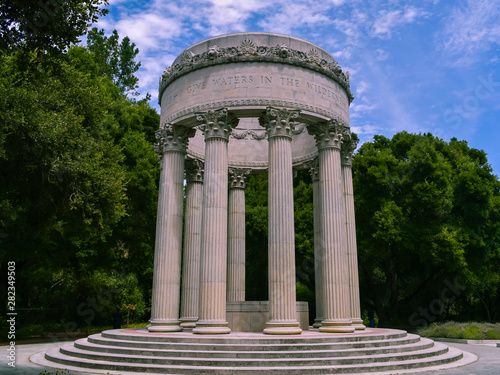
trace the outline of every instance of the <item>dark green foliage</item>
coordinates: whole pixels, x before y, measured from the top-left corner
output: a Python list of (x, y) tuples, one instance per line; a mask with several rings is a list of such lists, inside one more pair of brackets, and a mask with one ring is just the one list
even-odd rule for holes
[(51, 53), (60, 53), (65, 51), (73, 44), (79, 42), (79, 38), (86, 33), (88, 26), (97, 21), (98, 17), (107, 14), (108, 10), (98, 7), (108, 4), (108, 0), (92, 0), (86, 1), (74, 0), (4, 0), (0, 4), (0, 49), (10, 50), (16, 48), (21, 48), (28, 51), (47, 51)]
[(268, 201), (268, 174), (249, 175), (245, 192), (246, 214), (246, 300), (251, 301), (268, 300), (268, 258), (267, 254), (268, 242), (267, 232), (268, 228), (268, 209), (267, 205)]
[[(49, 53), (40, 56), (36, 51), (8, 51), (0, 54), (0, 266), (4, 272), (8, 261), (16, 261), (16, 305), (25, 311), (19, 318), (19, 324), (56, 323), (67, 323), (66, 331), (75, 331), (89, 324), (110, 324), (111, 312), (125, 304), (133, 306), (132, 322), (148, 315), (151, 284), (159, 166), (157, 156), (153, 151), (154, 131), (158, 128), (159, 116), (146, 100), (136, 101), (127, 100), (122, 88), (113, 83), (112, 77), (101, 74), (94, 55), (82, 47), (72, 47), (56, 59)], [(3, 296), (7, 288), (3, 279), (0, 292)]]
[(97, 64), (99, 74), (110, 77), (123, 93), (130, 93), (137, 94), (134, 90), (138, 89), (138, 78), (134, 75), (140, 67), (140, 62), (135, 62), (135, 58), (139, 52), (134, 43), (131, 43), (129, 37), (124, 37), (121, 43), (119, 43), (119, 36), (115, 29), (110, 37), (106, 37), (103, 29), (99, 30), (94, 28), (89, 31), (87, 38), (87, 46)]
[[(466, 143), (453, 139), (448, 143), (429, 134), (419, 135), (402, 132), (389, 139), (376, 135), (373, 142), (363, 144), (356, 156), (353, 164), (359, 261), (363, 302), (368, 305), (373, 303), (383, 324), (420, 325), (453, 316), (459, 319), (473, 318), (468, 313), (479, 319), (495, 319), (492, 314), (498, 296), (499, 278), (498, 268), (500, 243), (498, 221), (494, 219), (498, 212), (498, 179), (494, 176), (483, 151), (469, 148)], [(476, 307), (483, 311), (483, 316), (477, 316)], [(470, 303), (475, 299), (483, 300), (481, 304), (476, 302)]]

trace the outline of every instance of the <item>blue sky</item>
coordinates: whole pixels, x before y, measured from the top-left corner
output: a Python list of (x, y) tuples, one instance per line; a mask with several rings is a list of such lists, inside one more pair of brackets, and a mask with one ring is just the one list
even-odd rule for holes
[(350, 108), (351, 126), (363, 141), (370, 141), (375, 133), (390, 137), (398, 131), (429, 132), (446, 140), (452, 137), (468, 141), (469, 145), (486, 151), (495, 174), (500, 175), (500, 0), (431, 0), (409, 1), (381, 0), (276, 0), (179, 0), (175, 1), (161, 0), (142, 1), (134, 0), (110, 0), (108, 7), (110, 13), (95, 25), (108, 33), (117, 28), (120, 37), (129, 36), (139, 49), (138, 59), (142, 64), (138, 74), (141, 93), (149, 92), (153, 97), (152, 103), (157, 109), (158, 81), (163, 71), (182, 51), (200, 40), (226, 33), (250, 31), (263, 31), (283, 33), (309, 40), (331, 53), (344, 70), (349, 70), (351, 89), (355, 96)]

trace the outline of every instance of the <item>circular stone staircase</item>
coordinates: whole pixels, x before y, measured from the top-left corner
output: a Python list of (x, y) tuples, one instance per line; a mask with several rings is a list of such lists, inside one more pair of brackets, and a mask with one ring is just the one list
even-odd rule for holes
[(137, 373), (182, 374), (270, 374), (274, 375), (311, 374), (348, 374), (382, 372), (393, 373), (404, 373), (435, 370), (465, 365), (478, 359), (473, 355), (404, 331), (391, 329), (368, 329), (350, 334), (325, 334), (313, 329), (296, 336), (271, 336), (259, 333), (236, 332), (228, 335), (196, 335), (191, 332), (165, 333), (151, 333), (144, 329), (121, 329), (102, 332), (31, 357), (32, 361), (46, 367), (65, 368), (71, 371), (90, 371), (94, 373), (122, 374), (126, 372)]

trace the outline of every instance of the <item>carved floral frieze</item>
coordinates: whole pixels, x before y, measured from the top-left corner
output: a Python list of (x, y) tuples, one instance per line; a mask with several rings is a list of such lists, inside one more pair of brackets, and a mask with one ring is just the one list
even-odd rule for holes
[(238, 46), (222, 47), (215, 45), (209, 47), (208, 51), (199, 54), (195, 54), (189, 50), (183, 52), (175, 64), (165, 69), (160, 79), (159, 87), (160, 101), (163, 92), (170, 83), (179, 77), (192, 71), (198, 69), (213, 65), (236, 62), (276, 62), (306, 67), (325, 74), (336, 81), (343, 87), (347, 94), (350, 102), (355, 98), (350, 90), (349, 77), (348, 72), (343, 72), (338, 63), (332, 57), (332, 61), (322, 59), (318, 50), (314, 48), (310, 48), (307, 52), (292, 49), (284, 43), (273, 46), (257, 45), (253, 39), (249, 38), (244, 38)]

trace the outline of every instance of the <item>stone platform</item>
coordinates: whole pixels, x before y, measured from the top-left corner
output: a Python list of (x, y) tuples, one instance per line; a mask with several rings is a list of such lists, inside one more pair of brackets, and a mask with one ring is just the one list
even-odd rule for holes
[(314, 329), (292, 336), (271, 336), (260, 333), (242, 332), (220, 335), (200, 336), (191, 332), (163, 333), (153, 333), (143, 329), (122, 329), (105, 331), (31, 357), (32, 361), (43, 366), (67, 369), (71, 371), (91, 371), (95, 373), (121, 374), (126, 373), (185, 374), (271, 374), (279, 375), (304, 374), (320, 374), (405, 373), (435, 370), (461, 366), (475, 361), (477, 357), (468, 353), (401, 330), (385, 329), (373, 329), (347, 334), (326, 334)]

